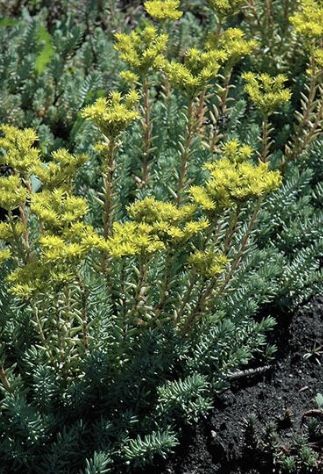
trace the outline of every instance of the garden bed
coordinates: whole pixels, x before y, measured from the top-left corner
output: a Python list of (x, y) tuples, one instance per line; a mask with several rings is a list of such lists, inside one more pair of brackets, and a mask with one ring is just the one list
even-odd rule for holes
[[(233, 383), (231, 388), (216, 399), (214, 410), (206, 420), (200, 422), (196, 429), (185, 432), (181, 446), (165, 466), (156, 466), (154, 473), (173, 474), (250, 473), (265, 474), (276, 470), (272, 454), (258, 446), (263, 438), (269, 423), (276, 423), (280, 449), (288, 451), (294, 437), (304, 435), (304, 413), (313, 408), (313, 399), (317, 393), (323, 391), (323, 367), (320, 363), (320, 354), (313, 354), (307, 358), (314, 348), (323, 345), (323, 298), (321, 297), (299, 309), (294, 317), (281, 318), (275, 332), (278, 343), (277, 357), (272, 369), (264, 373), (242, 378)], [(322, 458), (322, 439), (316, 444)], [(254, 433), (250, 428), (253, 419)]]

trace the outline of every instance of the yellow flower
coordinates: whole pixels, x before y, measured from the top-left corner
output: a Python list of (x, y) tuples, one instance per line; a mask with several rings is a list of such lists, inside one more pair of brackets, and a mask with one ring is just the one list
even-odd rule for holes
[(317, 39), (321, 41), (323, 34), (323, 6), (321, 2), (313, 0), (301, 0), (299, 10), (289, 18), (297, 33), (303, 36), (307, 40), (312, 41)]
[(126, 71), (121, 71), (120, 76), (125, 82), (131, 85), (132, 85), (136, 84), (139, 80), (140, 79), (138, 75), (135, 73), (129, 70), (124, 70)]
[(193, 200), (203, 209), (207, 211), (219, 210), (225, 208), (229, 208), (233, 204), (240, 201), (244, 201), (262, 196), (278, 188), (281, 184), (281, 174), (277, 171), (270, 171), (267, 163), (260, 163), (257, 165), (245, 160), (250, 156), (250, 151), (249, 147), (241, 146), (237, 149), (237, 141), (232, 141), (224, 147), (224, 153), (221, 159), (206, 164), (205, 168), (210, 172), (210, 176), (205, 185), (192, 187), (190, 191)]
[(83, 109), (82, 114), (83, 118), (93, 121), (103, 134), (109, 138), (115, 138), (135, 120), (139, 118), (139, 114), (136, 108), (139, 98), (138, 94), (132, 90), (122, 98), (121, 94), (118, 92), (111, 93), (109, 99), (99, 98), (94, 104)]
[(181, 1), (177, 0), (168, 0), (158, 1), (152, 0), (150, 1), (146, 1), (144, 4), (145, 9), (149, 15), (155, 19), (160, 21), (167, 20), (178, 20), (184, 13), (178, 10)]
[(283, 104), (289, 101), (291, 97), (291, 93), (289, 89), (284, 87), (284, 85), (287, 79), (284, 75), (280, 74), (274, 77), (272, 77), (265, 73), (257, 75), (251, 72), (249, 72), (242, 75), (242, 78), (246, 81), (245, 90), (254, 104), (266, 114), (270, 114)]
[(45, 263), (53, 262), (73, 260), (82, 258), (85, 255), (86, 251), (85, 247), (79, 243), (69, 242), (58, 236), (49, 234), (48, 235), (44, 235), (38, 240), (41, 246), (42, 252), (42, 258)]
[(216, 209), (216, 205), (215, 203), (209, 195), (206, 189), (202, 186), (192, 186), (190, 189), (190, 193), (193, 199), (193, 201), (203, 209), (207, 211), (212, 211)]
[(195, 48), (191, 48), (185, 53), (184, 63), (172, 62), (165, 62), (161, 67), (171, 82), (174, 86), (185, 90), (190, 95), (194, 96), (202, 89), (207, 86), (212, 79), (214, 79), (219, 70), (221, 63), (226, 60), (227, 56), (224, 51), (216, 50), (201, 51)]
[(188, 262), (197, 272), (210, 278), (215, 277), (219, 275), (224, 272), (225, 268), (228, 263), (228, 258), (224, 255), (214, 251), (210, 250), (202, 251), (198, 250), (191, 254), (189, 258)]
[(84, 217), (88, 210), (86, 201), (80, 197), (74, 196), (68, 193), (63, 189), (58, 188), (53, 191), (45, 191), (33, 195), (31, 203), (31, 210), (38, 218), (43, 225), (47, 228), (63, 229), (74, 223)]
[(6, 279), (9, 284), (9, 291), (13, 294), (21, 298), (27, 298), (31, 297), (34, 293), (43, 289), (48, 285), (49, 279), (48, 269), (39, 261), (34, 261), (29, 263), (22, 267), (17, 268), (8, 275)]
[(207, 0), (210, 7), (215, 10), (215, 12), (223, 16), (226, 15), (230, 15), (236, 13), (241, 6), (245, 3), (245, 0)]
[(0, 248), (0, 265), (4, 263), (9, 259), (10, 259), (12, 254), (11, 255), (11, 250), (7, 248), (3, 249), (4, 248)]
[(150, 68), (155, 69), (163, 57), (167, 47), (168, 35), (164, 34), (158, 34), (157, 29), (152, 25), (148, 25), (142, 30), (133, 31), (129, 34), (119, 33), (115, 35), (116, 40), (115, 49), (120, 53), (120, 57), (133, 69), (134, 73), (140, 76), (147, 73)]
[(22, 186), (20, 178), (16, 175), (7, 176), (0, 176), (0, 206), (8, 211), (12, 211), (20, 206), (25, 203), (28, 195), (27, 189)]
[(233, 139), (223, 144), (222, 149), (222, 155), (223, 157), (235, 162), (241, 162), (250, 159), (253, 153), (253, 149), (249, 145), (241, 144), (238, 139)]
[(136, 220), (152, 224), (156, 222), (165, 222), (174, 223), (190, 217), (194, 211), (194, 206), (189, 205), (178, 207), (169, 202), (164, 202), (156, 200), (154, 197), (145, 197), (144, 199), (136, 201), (128, 207), (128, 212), (130, 216)]
[(25, 227), (24, 226), (19, 220), (15, 220), (12, 224), (10, 224), (6, 222), (0, 222), (0, 239), (3, 240), (7, 241), (15, 237), (20, 235), (25, 231)]
[(113, 234), (106, 242), (106, 250), (112, 257), (117, 258), (128, 256), (133, 256), (143, 254), (150, 254), (164, 249), (165, 246), (153, 232), (152, 226), (144, 223), (131, 222), (119, 223), (118, 222), (113, 224)]
[(34, 167), (34, 172), (46, 188), (51, 189), (64, 186), (68, 189), (71, 187), (71, 182), (79, 167), (83, 165), (86, 161), (88, 159), (86, 155), (74, 155), (70, 153), (65, 149), (59, 149), (52, 153), (52, 161), (45, 164), (40, 164)]
[(227, 56), (227, 60), (234, 62), (238, 61), (239, 59), (252, 53), (257, 46), (257, 41), (253, 40), (249, 40), (245, 39), (245, 34), (241, 29), (237, 28), (229, 28), (223, 32), (219, 39), (217, 35), (211, 35), (208, 39), (207, 43), (207, 47), (211, 49), (219, 48), (225, 52)]
[(0, 162), (12, 167), (12, 168), (21, 173), (29, 175), (32, 174), (33, 167), (39, 164), (40, 160), (39, 155), (39, 150), (38, 150), (32, 146), (37, 139), (36, 132), (32, 129), (27, 128), (22, 130), (10, 125), (0, 125), (0, 131), (5, 135), (0, 138), (0, 147), (5, 150), (4, 156), (0, 157)]

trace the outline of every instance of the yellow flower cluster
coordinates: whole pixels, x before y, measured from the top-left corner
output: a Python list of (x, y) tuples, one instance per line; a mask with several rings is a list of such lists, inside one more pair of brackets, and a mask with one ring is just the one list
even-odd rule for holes
[(215, 277), (223, 273), (228, 262), (228, 258), (224, 255), (214, 251), (210, 250), (202, 251), (198, 250), (191, 254), (189, 258), (188, 262), (192, 267), (196, 269), (199, 274), (204, 275), (210, 278)]
[(123, 59), (135, 73), (141, 76), (147, 73), (150, 68), (158, 68), (161, 61), (164, 61), (164, 54), (167, 47), (168, 35), (164, 34), (158, 34), (157, 29), (152, 25), (148, 25), (142, 30), (133, 31), (129, 34), (119, 33), (115, 34), (116, 41), (115, 48), (120, 54), (121, 59)]
[(0, 222), (0, 240), (8, 241), (12, 240), (12, 239), (20, 236), (25, 230), (25, 228), (21, 221), (17, 219), (16, 219), (12, 222)]
[(215, 10), (215, 12), (221, 15), (221, 16), (225, 16), (233, 14), (237, 12), (238, 8), (242, 6), (245, 2), (245, 0), (207, 0), (210, 7)]
[(136, 106), (139, 100), (139, 95), (133, 90), (123, 97), (119, 92), (113, 92), (108, 99), (100, 98), (92, 105), (84, 108), (82, 112), (82, 117), (89, 120), (93, 121), (105, 136), (111, 139), (115, 138), (134, 121), (140, 116), (136, 108)]
[(150, 254), (165, 248), (164, 244), (153, 231), (153, 227), (145, 223), (129, 222), (131, 221), (123, 223), (114, 223), (112, 236), (106, 241), (106, 250), (112, 257), (117, 258), (128, 256), (133, 256), (143, 254)]
[(218, 48), (222, 50), (226, 53), (227, 59), (228, 61), (235, 62), (241, 58), (250, 54), (256, 48), (258, 44), (256, 40), (252, 40), (245, 39), (245, 34), (241, 29), (237, 28), (229, 28), (221, 34), (220, 38), (216, 35), (211, 35), (208, 39), (207, 43), (207, 47), (213, 49)]
[(58, 188), (53, 191), (46, 190), (40, 193), (34, 194), (31, 201), (31, 211), (37, 216), (39, 220), (46, 229), (54, 229), (61, 230), (67, 227), (73, 223), (84, 217), (88, 210), (86, 201), (81, 197), (74, 196), (68, 193), (63, 189)]
[(189, 205), (179, 208), (171, 203), (167, 203), (159, 201), (152, 197), (148, 197), (137, 201), (128, 207), (128, 211), (129, 215), (133, 220), (122, 223), (114, 223), (113, 228), (112, 236), (105, 240), (99, 238), (92, 242), (93, 246), (115, 258), (145, 254), (150, 254), (165, 249), (168, 244), (172, 243), (174, 244), (185, 241), (191, 238), (195, 235), (203, 231), (209, 226), (209, 222), (205, 219), (193, 220), (193, 214), (196, 208), (195, 206)]
[(145, 9), (150, 16), (157, 20), (161, 21), (168, 20), (172, 20), (176, 21), (176, 20), (180, 19), (183, 14), (184, 13), (177, 9), (180, 7), (180, 0), (165, 0), (159, 1), (153, 0), (149, 0), (144, 3)]
[(4, 149), (5, 152), (4, 156), (0, 157), (0, 163), (4, 163), (23, 175), (31, 175), (33, 172), (34, 166), (38, 165), (40, 161), (38, 149), (33, 147), (34, 142), (38, 139), (36, 133), (33, 129), (26, 129), (22, 130), (10, 125), (0, 125), (0, 131), (5, 135), (0, 138), (0, 147)]
[(248, 160), (252, 157), (253, 153), (253, 148), (246, 144), (241, 144), (238, 139), (233, 139), (223, 144), (221, 152), (223, 158), (225, 158), (231, 161), (236, 163), (241, 162)]
[(227, 144), (224, 148), (224, 156), (220, 159), (205, 165), (205, 167), (210, 173), (210, 177), (204, 186), (195, 186), (191, 187), (190, 192), (194, 201), (206, 211), (214, 211), (229, 207), (235, 203), (262, 196), (278, 188), (281, 183), (281, 174), (277, 171), (270, 171), (267, 163), (260, 163), (256, 165), (249, 161), (247, 161), (250, 156), (250, 148), (241, 147), (243, 151), (237, 150), (236, 141)]
[(213, 50), (201, 51), (192, 47), (185, 53), (184, 63), (172, 62), (165, 61), (163, 65), (161, 65), (163, 70), (168, 77), (170, 82), (175, 86), (185, 90), (190, 96), (194, 96), (205, 87), (207, 86), (212, 79), (214, 79), (219, 70), (220, 66), (227, 58), (226, 52), (219, 50)]
[(27, 190), (21, 183), (21, 179), (16, 175), (12, 175), (8, 176), (0, 176), (0, 207), (6, 209), (7, 211), (11, 211), (17, 208), (25, 202), (27, 198), (28, 194)]
[(78, 221), (71, 224), (65, 228), (61, 229), (59, 233), (52, 233), (45, 228), (42, 232), (38, 242), (39, 246), (39, 251), (37, 257), (30, 261), (23, 267), (19, 267), (8, 275), (8, 281), (11, 285), (10, 291), (17, 296), (25, 298), (31, 296), (36, 292), (41, 291), (45, 291), (48, 285), (61, 285), (75, 278), (75, 272), (81, 262), (85, 259), (89, 252), (97, 249), (106, 251), (106, 243), (103, 238), (96, 234), (95, 230), (90, 226)]
[(34, 292), (43, 290), (45, 291), (46, 287), (50, 282), (50, 278), (49, 269), (39, 261), (36, 260), (29, 263), (22, 267), (18, 267), (7, 276), (6, 280), (10, 284), (9, 291), (16, 296), (24, 299), (28, 298), (32, 296)]
[(289, 101), (291, 97), (291, 93), (289, 89), (284, 87), (284, 85), (287, 80), (286, 76), (280, 74), (274, 77), (271, 76), (265, 73), (257, 75), (251, 72), (247, 72), (241, 76), (246, 82), (245, 89), (251, 100), (263, 113), (268, 114), (272, 113), (281, 105)]
[(74, 155), (70, 153), (65, 149), (60, 149), (52, 153), (52, 161), (46, 164), (42, 163), (34, 167), (34, 172), (41, 181), (43, 186), (49, 189), (53, 189), (57, 187), (63, 187), (70, 190), (72, 180), (74, 177), (79, 167), (85, 163), (87, 159), (87, 155)]
[(205, 219), (193, 220), (193, 214), (195, 211), (195, 206), (189, 205), (178, 207), (171, 203), (159, 201), (152, 197), (147, 197), (132, 204), (128, 209), (129, 215), (135, 220), (149, 224), (152, 228), (152, 231), (155, 232), (162, 241), (181, 241), (189, 239), (206, 229), (210, 223)]
[(308, 75), (313, 75), (317, 73), (322, 73), (323, 63), (323, 51), (322, 47), (323, 29), (323, 5), (321, 1), (307, 0), (301, 0), (299, 10), (294, 15), (289, 18), (296, 31), (303, 39), (305, 48), (309, 51), (312, 62), (312, 67), (307, 70)]
[(314, 39), (321, 39), (323, 35), (323, 7), (322, 2), (313, 0), (301, 0), (299, 9), (294, 15), (289, 18), (297, 33), (303, 36), (310, 41)]
[(7, 248), (0, 248), (0, 265), (7, 261), (11, 256), (11, 250)]

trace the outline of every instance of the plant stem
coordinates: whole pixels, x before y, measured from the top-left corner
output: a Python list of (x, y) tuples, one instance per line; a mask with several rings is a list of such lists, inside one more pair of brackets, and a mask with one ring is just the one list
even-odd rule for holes
[(85, 352), (88, 350), (88, 313), (87, 309), (88, 305), (88, 298), (89, 294), (88, 289), (84, 283), (84, 282), (79, 274), (77, 278), (81, 292), (81, 302), (82, 332), (82, 337), (83, 345)]
[(216, 121), (213, 125), (213, 131), (211, 140), (210, 151), (214, 153), (217, 145), (222, 137), (220, 120), (225, 120), (227, 115), (228, 109), (228, 99), (233, 68), (231, 64), (227, 69), (224, 78), (223, 86), (220, 94), (220, 98), (219, 103), (216, 109)]
[(194, 137), (195, 126), (194, 113), (194, 98), (190, 97), (188, 106), (187, 111), (187, 120), (185, 136), (184, 143), (182, 147), (180, 159), (179, 176), (177, 192), (177, 197), (176, 201), (178, 206), (181, 204), (183, 197), (183, 193), (186, 187), (188, 164), (190, 156), (191, 148)]
[(2, 383), (3, 386), (7, 392), (11, 392), (12, 391), (11, 386), (7, 377), (5, 369), (1, 365), (0, 370), (0, 379)]
[[(250, 236), (255, 224), (261, 205), (262, 200), (260, 197), (252, 214), (246, 231), (241, 241), (240, 247), (238, 252), (234, 259), (230, 269), (222, 284), (218, 289), (214, 301), (224, 291), (234, 275), (238, 267), (249, 240)], [(185, 321), (182, 329), (184, 333), (188, 333), (200, 317), (204, 310), (210, 296), (215, 288), (219, 278), (218, 276), (210, 281), (201, 293), (195, 306), (188, 317)]]
[(171, 273), (172, 267), (172, 258), (173, 256), (170, 250), (168, 248), (165, 258), (164, 276), (161, 287), (159, 295), (159, 301), (156, 308), (155, 312), (157, 317), (160, 315), (163, 310), (165, 306), (168, 294), (171, 277), (172, 271)]
[[(319, 73), (318, 74), (311, 76), (310, 82), (308, 88), (308, 92), (302, 103), (302, 112), (298, 123), (294, 131), (294, 137), (286, 147), (285, 152), (285, 162), (282, 163), (283, 170), (286, 165), (286, 161), (294, 160), (296, 158), (303, 152), (311, 141), (312, 138), (322, 125), (323, 115), (323, 102), (321, 93)], [(316, 108), (316, 117), (314, 122), (311, 121), (311, 116), (315, 110)], [(310, 65), (311, 69), (315, 67), (313, 60)]]
[(143, 144), (143, 151), (142, 174), (142, 178), (141, 185), (144, 186), (148, 183), (149, 179), (149, 167), (150, 153), (152, 141), (152, 134), (151, 111), (151, 104), (149, 94), (149, 81), (146, 76), (143, 81)]
[(144, 256), (140, 254), (139, 261), (139, 272), (136, 292), (134, 300), (134, 307), (132, 311), (135, 316), (139, 316), (142, 304), (144, 297), (144, 291), (143, 291), (145, 284), (147, 273), (147, 263)]
[(260, 159), (263, 163), (267, 162), (270, 154), (270, 125), (267, 113), (263, 118), (262, 125), (262, 146), (260, 154)]
[(108, 152), (105, 160), (104, 161), (104, 166), (102, 174), (103, 176), (104, 200), (103, 222), (104, 228), (104, 237), (107, 238), (110, 236), (111, 232), (113, 219), (114, 197), (114, 182), (115, 160), (115, 156), (117, 149), (117, 145), (115, 141), (111, 140), (108, 145)]

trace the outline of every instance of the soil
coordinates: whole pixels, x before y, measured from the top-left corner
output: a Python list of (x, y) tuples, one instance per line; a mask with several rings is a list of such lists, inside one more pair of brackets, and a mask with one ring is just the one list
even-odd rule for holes
[[(316, 407), (313, 398), (319, 393), (323, 393), (323, 296), (299, 309), (293, 317), (284, 314), (279, 317), (279, 324), (273, 336), (278, 347), (275, 361), (271, 369), (261, 374), (241, 378), (234, 382), (229, 390), (219, 396), (215, 401), (214, 410), (207, 419), (201, 421), (198, 426), (190, 431), (184, 430), (181, 445), (164, 466), (156, 466), (149, 473), (168, 474), (209, 474), (214, 473), (229, 474), (266, 474), (279, 471), (272, 449), (266, 449), (265, 433), (269, 425), (274, 426), (278, 439), (276, 452), (293, 454), (292, 448), (295, 438), (305, 433), (306, 421), (312, 417), (303, 417), (304, 413)], [(313, 445), (322, 459), (321, 469), (306, 472), (323, 472), (323, 442), (321, 429), (318, 439)], [(312, 350), (317, 347), (316, 354)]]

